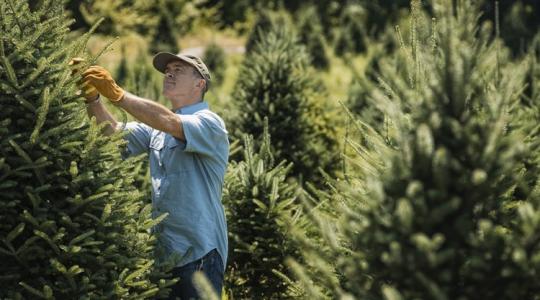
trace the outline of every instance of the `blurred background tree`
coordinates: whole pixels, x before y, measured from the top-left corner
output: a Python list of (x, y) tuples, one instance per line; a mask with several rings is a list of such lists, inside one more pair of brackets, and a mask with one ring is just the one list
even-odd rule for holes
[(297, 41), (295, 33), (286, 27), (278, 26), (267, 31), (259, 31), (259, 36), (262, 40), (256, 44), (248, 59), (244, 60), (233, 94), (238, 113), (228, 120), (232, 130), (232, 137), (237, 139), (244, 134), (253, 135), (256, 142), (260, 143), (263, 132), (264, 118), (267, 117), (269, 122), (269, 132), (272, 139), (271, 149), (277, 161), (285, 160), (293, 163), (291, 174), (302, 181), (309, 181), (321, 184), (325, 181), (320, 171), (332, 173), (337, 169), (339, 156), (332, 120), (327, 110), (328, 104), (321, 100), (317, 101), (316, 93), (320, 92), (316, 82), (310, 75), (311, 71), (308, 67), (309, 57), (303, 47)]

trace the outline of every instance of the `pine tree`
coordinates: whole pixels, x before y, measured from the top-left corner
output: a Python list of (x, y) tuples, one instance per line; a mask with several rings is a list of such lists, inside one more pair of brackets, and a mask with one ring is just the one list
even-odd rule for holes
[(74, 42), (67, 42), (68, 23), (64, 17), (63, 1), (41, 1), (30, 6), (26, 1), (7, 0), (0, 3), (0, 61), (0, 145), (0, 257), (1, 261), (0, 298), (19, 299), (111, 299), (150, 298), (166, 291), (164, 287), (170, 283), (160, 278), (164, 275), (154, 266), (153, 251), (155, 237), (148, 232), (160, 219), (151, 219), (151, 207), (143, 203), (142, 194), (133, 188), (133, 170), (138, 158), (122, 161), (119, 149), (123, 143), (120, 135), (106, 137), (99, 134), (103, 127), (87, 120), (81, 97), (76, 95), (78, 76), (72, 76), (68, 63), (71, 57), (80, 54), (89, 35)]
[(515, 105), (512, 115), (513, 123), (509, 125), (509, 130), (520, 130), (525, 137), (525, 142), (532, 154), (524, 158), (523, 179), (522, 184), (518, 185), (513, 193), (515, 199), (522, 199), (526, 198), (532, 188), (536, 187), (540, 171), (540, 140), (537, 138), (539, 129), (537, 125), (540, 120), (540, 85), (540, 35), (538, 35), (531, 44), (528, 55), (524, 59), (523, 63), (527, 65), (525, 76), (525, 89), (521, 95), (519, 105)]
[(373, 103), (367, 99), (370, 98), (377, 85), (368, 79), (363, 74), (354, 79), (352, 84), (351, 84), (348, 92), (347, 105), (348, 109), (362, 120), (375, 128), (384, 129), (384, 117)]
[(178, 53), (180, 49), (177, 41), (179, 37), (178, 29), (175, 23), (174, 12), (175, 12), (174, 7), (175, 3), (173, 1), (161, 0), (156, 5), (158, 20), (156, 29), (151, 37), (150, 50), (153, 54), (162, 51), (174, 53)]
[(332, 174), (337, 166), (338, 156), (335, 128), (324, 101), (328, 101), (320, 96), (323, 92), (318, 87), (308, 66), (308, 58), (302, 46), (296, 43), (295, 35), (283, 27), (265, 34), (265, 39), (260, 42), (249, 56), (245, 59), (240, 71), (239, 77), (233, 92), (233, 97), (240, 115), (232, 117), (229, 122), (234, 130), (231, 135), (238, 140), (243, 134), (249, 134), (254, 136), (255, 141), (260, 141), (263, 131), (263, 119), (268, 116), (270, 136), (273, 138), (272, 149), (277, 161), (286, 160), (293, 163), (292, 176), (319, 183), (323, 182), (319, 169)]
[(284, 12), (280, 11), (278, 12), (270, 10), (260, 10), (257, 15), (257, 19), (250, 32), (245, 46), (245, 50), (247, 54), (251, 53), (255, 49), (257, 44), (261, 42), (266, 36), (270, 32), (278, 32), (276, 29), (279, 27), (287, 27), (290, 23), (288, 16)]
[(287, 174), (291, 169), (291, 164), (283, 161), (278, 164), (274, 164), (274, 158), (271, 153), (269, 136), (265, 134), (262, 138), (262, 143), (257, 151), (252, 137), (245, 136), (244, 141), (243, 160), (232, 163), (226, 176), (223, 199), (226, 210), (229, 234), (229, 269), (226, 279), (226, 287), (232, 294), (231, 298), (276, 299), (292, 298), (298, 292), (293, 284), (286, 279), (289, 274), (284, 262), (287, 257), (299, 258), (299, 249), (289, 232), (291, 224), (302, 227), (301, 208), (298, 203), (299, 189), (296, 184), (287, 182)]
[[(79, 11), (77, 15), (81, 15), (88, 24), (94, 24), (101, 18), (105, 19), (96, 31), (104, 34), (125, 34), (129, 32), (136, 31), (141, 28), (152, 28), (156, 26), (158, 21), (156, 17), (145, 14), (143, 7), (140, 6), (141, 1), (111, 0), (103, 0), (99, 1), (78, 1)], [(73, 7), (75, 5), (69, 4)]]
[(310, 6), (303, 10), (299, 18), (298, 30), (299, 34), (299, 42), (305, 46), (311, 58), (311, 64), (318, 69), (327, 69), (329, 65), (329, 60), (326, 52), (324, 36), (323, 32), (317, 12), (314, 6)]
[(139, 51), (134, 59), (130, 58), (125, 52), (125, 48), (122, 48), (122, 57), (118, 66), (115, 71), (116, 81), (126, 90), (132, 93), (145, 98), (154, 100), (163, 104), (167, 103), (162, 94), (162, 84), (163, 76), (153, 67), (148, 55), (148, 54), (143, 51)]
[(227, 67), (226, 64), (226, 55), (224, 49), (214, 42), (212, 42), (207, 46), (203, 55), (203, 60), (211, 72), (212, 76), (212, 85), (219, 86), (223, 81), (224, 77), (224, 73)]
[(338, 34), (335, 44), (335, 53), (339, 56), (349, 53), (355, 54), (364, 52), (367, 48), (365, 39), (367, 38), (364, 26), (365, 13), (361, 5), (354, 4), (350, 4), (343, 10), (340, 20), (340, 27), (341, 29)]
[(529, 63), (528, 64), (529, 67), (526, 74), (526, 83), (527, 85), (523, 95), (524, 104), (530, 106), (537, 106), (540, 102), (540, 33), (538, 33), (532, 41), (528, 54)]
[(167, 51), (176, 53), (180, 50), (177, 41), (180, 35), (184, 34), (193, 28), (196, 19), (202, 16), (203, 12), (199, 9), (200, 1), (182, 0), (160, 0), (156, 1), (138, 0), (103, 0), (99, 1), (82, 1), (79, 6), (79, 11), (88, 24), (93, 24), (97, 19), (105, 17), (104, 25), (97, 29), (99, 32), (110, 35), (126, 34), (131, 32), (135, 32), (145, 37), (148, 37), (149, 46), (149, 50), (154, 53), (160, 51)]
[[(323, 288), (311, 290), (311, 294), (321, 296), (327, 291), (335, 298), (344, 296), (365, 299), (539, 299), (540, 285), (536, 279), (540, 271), (540, 242), (536, 236), (540, 229), (540, 197), (538, 179), (529, 181), (526, 163), (537, 156), (538, 138), (526, 135), (527, 121), (519, 122), (516, 113), (525, 67), (508, 61), (509, 53), (498, 40), (492, 41), (489, 27), (478, 27), (478, 6), (471, 1), (435, 1), (434, 9), (437, 22), (432, 41), (418, 42), (413, 21), (411, 44), (403, 49), (408, 55), (405, 73), (382, 71), (383, 84), (372, 101), (381, 103), (381, 109), (392, 121), (396, 146), (386, 148), (382, 137), (370, 131), (373, 144), (358, 147), (358, 171), (350, 182), (336, 184), (337, 194), (327, 200), (337, 199), (346, 204), (337, 212), (341, 217), (321, 229), (332, 249), (329, 253), (320, 252), (314, 244), (308, 254), (327, 262), (319, 271), (329, 276), (336, 272), (341, 276), (332, 280), (314, 276), (302, 281), (307, 285), (312, 279)], [(419, 1), (413, 1), (413, 20), (417, 15)], [(299, 275), (307, 275), (298, 265), (293, 263)], [(361, 130), (368, 131), (370, 126), (358, 123)], [(516, 188), (528, 184), (517, 196)]]

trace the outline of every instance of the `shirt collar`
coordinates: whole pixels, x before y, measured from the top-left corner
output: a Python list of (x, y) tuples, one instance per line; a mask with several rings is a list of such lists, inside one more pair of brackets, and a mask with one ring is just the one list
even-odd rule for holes
[(204, 101), (202, 101), (182, 107), (176, 110), (175, 113), (184, 114), (193, 114), (198, 111), (209, 108), (208, 103)]

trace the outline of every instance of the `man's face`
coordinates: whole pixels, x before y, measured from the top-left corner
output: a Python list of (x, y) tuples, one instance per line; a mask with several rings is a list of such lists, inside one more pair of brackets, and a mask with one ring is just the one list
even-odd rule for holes
[(199, 91), (204, 84), (204, 81), (195, 69), (190, 65), (182, 61), (173, 61), (168, 63), (165, 69), (165, 75), (163, 81), (163, 92), (164, 96), (170, 99), (186, 97), (190, 97)]

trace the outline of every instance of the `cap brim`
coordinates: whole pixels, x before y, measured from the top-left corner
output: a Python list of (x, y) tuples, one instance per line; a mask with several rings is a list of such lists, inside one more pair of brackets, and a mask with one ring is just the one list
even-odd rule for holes
[(189, 62), (174, 54), (166, 52), (161, 52), (157, 54), (156, 54), (153, 59), (153, 65), (156, 69), (162, 73), (165, 73), (165, 69), (168, 63), (175, 60), (180, 61), (184, 61), (190, 64), (192, 63), (190, 62)]

